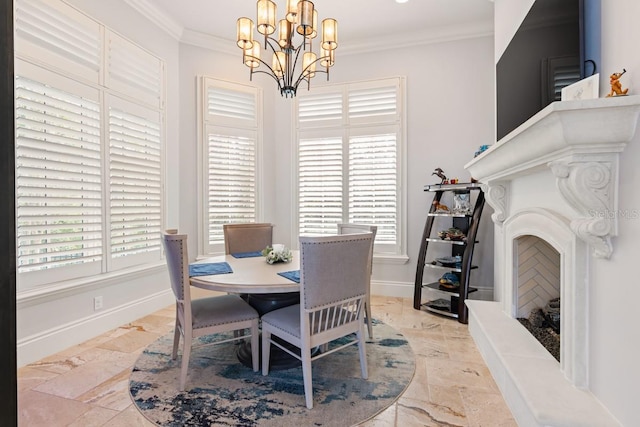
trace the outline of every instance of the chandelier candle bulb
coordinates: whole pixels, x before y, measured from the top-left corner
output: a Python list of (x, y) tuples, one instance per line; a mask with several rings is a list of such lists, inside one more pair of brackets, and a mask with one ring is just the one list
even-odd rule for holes
[(337, 33), (337, 21), (331, 18), (327, 18), (322, 21), (322, 48), (329, 50), (332, 50), (338, 47), (337, 40), (338, 42)]
[(305, 76), (311, 78), (315, 76), (315, 66), (317, 58), (315, 53), (311, 52), (305, 52), (303, 56), (303, 72)]
[(273, 70), (277, 77), (282, 77), (284, 73), (283, 71), (287, 69), (286, 64), (286, 56), (284, 52), (278, 51), (280, 52), (274, 52), (272, 66)]
[(291, 23), (295, 23), (297, 14), (297, 6), (298, 0), (287, 0), (287, 12), (285, 17), (287, 21)]
[(304, 0), (298, 1), (297, 14), (297, 25), (298, 23), (297, 32), (304, 36), (310, 36), (313, 30), (313, 20), (314, 4), (310, 1)]
[(276, 5), (273, 1), (269, 0), (258, 0), (257, 5), (257, 31), (261, 34), (265, 35), (269, 35), (275, 32), (276, 14)]
[(244, 50), (253, 46), (253, 22), (250, 18), (242, 17), (237, 20), (237, 46)]
[(247, 66), (253, 69), (259, 67), (260, 63), (260, 43), (254, 43), (252, 47), (244, 50), (245, 54), (244, 55), (244, 61)]
[(291, 24), (285, 19), (279, 20), (279, 32), (278, 43), (281, 48), (286, 48), (289, 43)]
[(334, 65), (335, 59), (335, 51), (333, 50), (327, 50), (323, 48), (321, 50), (321, 65), (324, 67), (328, 68)]
[[(311, 39), (315, 38), (317, 36), (318, 16), (317, 11), (314, 7), (313, 14), (312, 24), (311, 33), (307, 36), (310, 40)], [(299, 29), (298, 32), (299, 34), (303, 34), (302, 33)]]

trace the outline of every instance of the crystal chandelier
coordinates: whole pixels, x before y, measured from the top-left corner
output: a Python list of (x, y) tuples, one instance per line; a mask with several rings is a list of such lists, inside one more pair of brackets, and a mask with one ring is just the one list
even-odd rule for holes
[[(276, 3), (270, 0), (257, 0), (257, 33), (264, 35), (264, 49), (273, 51), (271, 65), (261, 59), (261, 43), (253, 40), (254, 23), (250, 18), (242, 17), (237, 20), (237, 45), (243, 50), (243, 63), (250, 68), (250, 81), (254, 73), (263, 73), (273, 77), (283, 97), (294, 97), (301, 82), (306, 81), (308, 88), (315, 73), (326, 73), (329, 80), (329, 68), (335, 64), (335, 50), (337, 46), (337, 21), (331, 18), (323, 19), (322, 24), (322, 34), (319, 57), (312, 49), (312, 40), (318, 36), (317, 11), (311, 1), (303, 0), (287, 0), (285, 19), (280, 20), (277, 27), (278, 31), (277, 39), (273, 35), (276, 31)], [(297, 47), (293, 44), (296, 34), (303, 38)], [(269, 71), (257, 70), (262, 63)]]

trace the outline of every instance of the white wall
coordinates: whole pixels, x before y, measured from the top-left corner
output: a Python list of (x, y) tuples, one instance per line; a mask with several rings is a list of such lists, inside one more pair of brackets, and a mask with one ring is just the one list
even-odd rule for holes
[[(637, 162), (640, 157), (640, 131), (636, 130), (636, 137), (628, 144), (622, 156), (620, 171), (619, 236), (613, 240), (614, 252), (611, 260), (598, 260), (593, 266), (595, 286), (592, 293), (590, 323), (592, 332), (590, 370), (593, 391), (620, 421), (626, 426), (639, 425), (636, 395), (640, 373), (637, 356), (640, 350), (640, 333), (636, 309), (624, 302), (640, 301), (640, 288), (634, 278), (635, 271), (631, 268), (637, 261), (640, 254), (640, 194), (638, 190), (640, 183), (640, 175)], [(609, 74), (627, 69), (621, 80), (624, 87), (629, 87), (629, 94), (640, 95), (640, 59), (637, 43), (640, 38), (640, 27), (637, 19), (640, 15), (640, 3), (636, 0), (602, 0), (601, 42), (602, 56), (600, 83), (602, 97), (609, 92)], [(632, 217), (624, 217), (628, 212)]]
[[(640, 176), (636, 161), (640, 158), (640, 131), (627, 146), (621, 157), (620, 174), (619, 211), (615, 213), (619, 219), (619, 236), (613, 239), (614, 253), (610, 260), (594, 259), (590, 269), (591, 280), (589, 325), (591, 333), (589, 337), (590, 357), (589, 364), (590, 390), (624, 426), (638, 425), (638, 412), (636, 407), (637, 385), (640, 378), (640, 367), (637, 362), (637, 356), (640, 349), (640, 332), (637, 327), (638, 322), (635, 308), (629, 303), (640, 300), (640, 290), (632, 268), (640, 253), (640, 195), (638, 188)], [(629, 94), (640, 94), (640, 57), (637, 53), (637, 42), (640, 38), (640, 28), (637, 24), (637, 18), (640, 14), (640, 3), (636, 0), (602, 0), (601, 38), (600, 89), (600, 95), (604, 96), (609, 90), (609, 75), (626, 68), (627, 72), (621, 80), (624, 87), (630, 87)], [(521, 10), (515, 10), (513, 0), (496, 0), (495, 11), (495, 22), (512, 22), (524, 16)], [(511, 27), (496, 25), (496, 40), (504, 40), (507, 36), (503, 33), (498, 34), (498, 28)], [(497, 59), (503, 46), (496, 41), (495, 54)], [(528, 1), (520, 0), (522, 8)]]
[[(51, 289), (17, 295), (17, 354), (19, 367), (83, 341), (170, 304), (173, 300), (164, 262), (150, 268), (127, 275), (116, 274), (98, 281), (92, 278), (74, 283), (75, 287)], [(167, 137), (166, 176), (167, 200), (167, 223), (173, 223), (179, 220), (178, 201), (178, 161), (181, 151), (177, 143), (179, 139), (178, 102), (178, 42), (150, 23), (147, 19), (130, 8), (121, 0), (71, 0), (70, 3), (122, 35), (132, 40), (166, 61), (167, 95), (167, 121), (165, 129)], [(103, 296), (104, 308), (98, 311), (93, 310), (93, 296)]]

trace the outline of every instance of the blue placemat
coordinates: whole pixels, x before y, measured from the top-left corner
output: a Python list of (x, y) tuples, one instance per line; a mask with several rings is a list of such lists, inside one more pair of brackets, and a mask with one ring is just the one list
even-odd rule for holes
[(295, 270), (291, 271), (288, 271), (276, 273), (279, 275), (293, 281), (297, 283), (300, 283), (300, 270)]
[(261, 251), (255, 251), (251, 252), (246, 252), (230, 254), (235, 258), (242, 258), (257, 257), (262, 256), (262, 255)]
[(215, 263), (205, 263), (193, 264), (189, 265), (189, 277), (210, 275), (232, 273), (233, 271), (230, 265), (226, 262), (219, 262)]

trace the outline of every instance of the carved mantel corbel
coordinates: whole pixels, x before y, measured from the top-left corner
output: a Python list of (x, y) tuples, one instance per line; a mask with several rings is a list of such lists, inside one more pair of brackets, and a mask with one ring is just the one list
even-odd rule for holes
[(493, 208), (494, 212), (491, 217), (492, 221), (499, 226), (505, 221), (507, 213), (508, 201), (508, 184), (503, 182), (493, 183), (487, 184), (481, 184), (481, 187), (485, 195), (485, 199), (489, 205)]
[(592, 247), (595, 257), (608, 259), (613, 252), (611, 237), (617, 235), (617, 197), (618, 165), (618, 153), (600, 156), (597, 162), (589, 159), (590, 158), (552, 161), (548, 165), (556, 178), (557, 185), (565, 201), (577, 212), (578, 216), (572, 218), (570, 225), (575, 234)]

